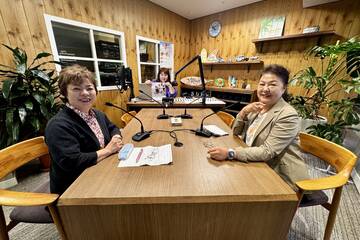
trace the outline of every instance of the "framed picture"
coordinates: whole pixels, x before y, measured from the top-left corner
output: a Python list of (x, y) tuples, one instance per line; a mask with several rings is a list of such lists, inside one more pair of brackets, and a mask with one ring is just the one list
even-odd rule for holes
[(260, 39), (263, 38), (277, 37), (282, 36), (283, 32), (284, 25), (285, 21), (285, 16), (282, 16), (278, 17), (266, 18), (261, 21), (259, 36)]

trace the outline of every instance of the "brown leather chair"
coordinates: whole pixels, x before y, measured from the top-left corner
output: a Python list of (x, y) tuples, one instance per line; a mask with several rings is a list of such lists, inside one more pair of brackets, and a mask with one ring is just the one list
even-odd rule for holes
[(220, 111), (216, 113), (218, 114), (217, 115), (231, 128), (235, 120), (235, 117), (228, 113), (227, 112)]
[[(55, 223), (62, 239), (66, 239), (66, 237), (59, 217), (55, 205), (59, 195), (57, 194), (50, 194), (49, 180), (47, 181), (32, 192), (19, 192), (8, 190), (0, 189), (0, 239), (8, 239), (8, 232), (20, 222), (35, 223)], [(42, 157), (48, 157), (48, 149), (44, 141), (44, 137), (37, 137), (13, 145), (1, 150), (0, 151), (0, 179), (4, 177), (18, 168), (23, 165), (34, 159)], [(4, 214), (2, 206), (15, 206), (15, 208), (10, 215), (10, 222), (6, 225)]]
[[(336, 170), (337, 174), (332, 176), (323, 177), (318, 179), (306, 180), (296, 182), (297, 187), (300, 189), (299, 194), (300, 198), (299, 207), (303, 207), (321, 205), (329, 211), (327, 222), (324, 235), (324, 239), (329, 240), (335, 223), (335, 219), (341, 196), (342, 188), (347, 182), (350, 176), (352, 170), (356, 162), (357, 158), (355, 154), (341, 146), (327, 140), (305, 133), (300, 133), (300, 146), (303, 151), (311, 154), (319, 158), (332, 166)], [(328, 198), (322, 190), (326, 190), (327, 189), (335, 189), (335, 191), (331, 202), (328, 202)], [(304, 192), (310, 192), (313, 194), (304, 194)]]
[[(132, 119), (133, 118), (130, 114), (126, 113), (121, 116), (121, 120), (124, 124), (125, 127)], [(133, 114), (131, 115), (135, 115), (138, 113), (135, 111), (130, 111), (129, 113)]]

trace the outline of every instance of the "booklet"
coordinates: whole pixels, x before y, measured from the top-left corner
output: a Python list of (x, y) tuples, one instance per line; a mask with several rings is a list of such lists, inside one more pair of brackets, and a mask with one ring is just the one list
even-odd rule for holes
[(172, 155), (171, 144), (167, 144), (157, 147), (150, 146), (142, 147), (137, 147), (133, 149), (130, 155), (127, 159), (123, 160), (120, 160), (118, 167), (133, 167), (146, 165), (153, 166), (167, 164), (172, 163)]

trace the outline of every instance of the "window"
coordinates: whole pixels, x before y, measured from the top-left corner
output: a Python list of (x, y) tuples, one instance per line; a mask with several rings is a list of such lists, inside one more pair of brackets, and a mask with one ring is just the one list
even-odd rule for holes
[(143, 83), (147, 80), (152, 80), (156, 78), (160, 67), (170, 68), (171, 77), (173, 78), (173, 62), (174, 48), (172, 43), (162, 42), (158, 40), (151, 39), (139, 36), (136, 36), (137, 50), (138, 73), (139, 79), (139, 83)]
[[(98, 90), (107, 90), (116, 89), (115, 83), (116, 79), (116, 71), (119, 66), (123, 65), (127, 68), (124, 33), (96, 26), (75, 21), (52, 16), (45, 14), (45, 20), (50, 41), (52, 52), (56, 61), (62, 62), (65, 66), (77, 64), (87, 67), (91, 71), (95, 73)], [(58, 71), (62, 70), (60, 66), (56, 66)]]

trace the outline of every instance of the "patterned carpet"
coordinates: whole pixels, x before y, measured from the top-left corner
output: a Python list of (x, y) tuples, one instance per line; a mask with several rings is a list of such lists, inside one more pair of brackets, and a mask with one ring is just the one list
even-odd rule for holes
[[(332, 233), (332, 239), (337, 240), (356, 240), (360, 239), (360, 215), (359, 211), (360, 203), (360, 195), (353, 184), (347, 184), (344, 188), (341, 201), (336, 220), (335, 227)], [(327, 218), (327, 210), (321, 207), (317, 206), (315, 207), (302, 208), (298, 210), (291, 227), (288, 237), (289, 240), (307, 240), (322, 239)], [(53, 224), (29, 224), (21, 223), (10, 231), (10, 240), (51, 239), (60, 239), (58, 232)], [(45, 181), (48, 177), (48, 173), (36, 173), (19, 180), (19, 184), (12, 189), (19, 191), (25, 191), (28, 189), (32, 189), (40, 183)], [(306, 157), (305, 159), (308, 163), (310, 167), (310, 174), (314, 177), (326, 176), (325, 174), (315, 169), (315, 167), (327, 168), (321, 162), (311, 157)], [(4, 212), (7, 218), (12, 208), (8, 207), (4, 207)], [(327, 191), (328, 196), (331, 196), (332, 191)]]

